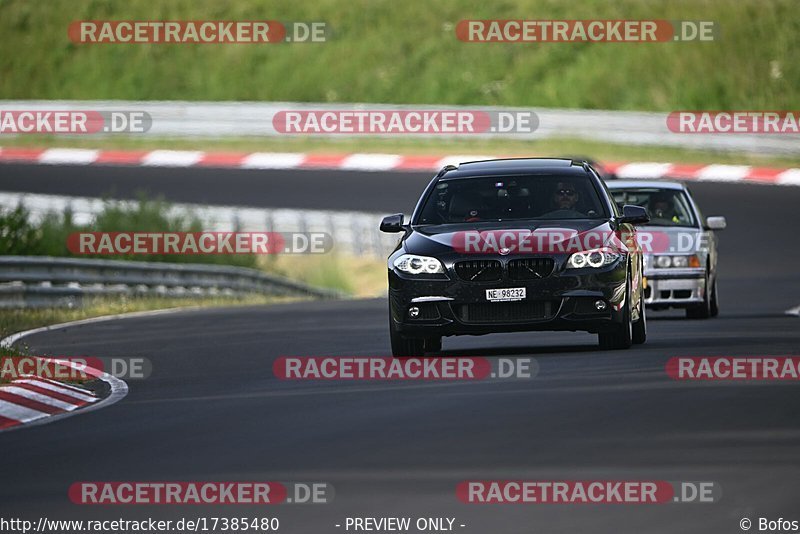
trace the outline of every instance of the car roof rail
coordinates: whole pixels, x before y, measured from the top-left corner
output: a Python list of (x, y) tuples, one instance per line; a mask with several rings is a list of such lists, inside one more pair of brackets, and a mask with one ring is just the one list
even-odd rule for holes
[(436, 178), (441, 178), (445, 174), (450, 171), (459, 169), (456, 165), (448, 164), (443, 167), (437, 174)]

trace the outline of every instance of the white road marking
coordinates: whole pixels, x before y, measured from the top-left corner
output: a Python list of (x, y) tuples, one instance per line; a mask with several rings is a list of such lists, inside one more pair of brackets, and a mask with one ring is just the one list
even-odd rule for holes
[(59, 165), (66, 164), (83, 165), (95, 162), (99, 156), (100, 150), (85, 149), (52, 148), (44, 151), (39, 157), (39, 162), (45, 164)]
[(697, 179), (703, 181), (711, 181), (734, 182), (743, 180), (749, 173), (751, 168), (750, 166), (728, 165), (714, 164), (716, 165), (710, 165), (702, 169), (697, 175)]
[(250, 169), (289, 169), (299, 167), (306, 157), (305, 153), (254, 153), (250, 154), (244, 158), (240, 166), (241, 168)]
[(186, 167), (192, 166), (198, 163), (204, 157), (204, 152), (200, 151), (183, 151), (161, 150), (155, 150), (147, 154), (142, 160), (142, 166)]
[(785, 171), (779, 174), (775, 178), (775, 183), (782, 185), (789, 185), (800, 186), (800, 169), (794, 168)]
[(339, 168), (343, 170), (352, 170), (379, 171), (390, 170), (397, 167), (401, 162), (402, 158), (398, 155), (386, 154), (352, 154), (343, 160)]
[(620, 166), (615, 173), (619, 178), (639, 178), (643, 179), (650, 178), (659, 178), (665, 176), (672, 169), (672, 164), (668, 163), (646, 162), (641, 163), (631, 163)]

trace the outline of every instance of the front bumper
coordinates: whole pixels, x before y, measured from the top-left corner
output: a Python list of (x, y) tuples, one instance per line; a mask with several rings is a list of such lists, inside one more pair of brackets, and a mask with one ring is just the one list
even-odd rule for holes
[(647, 281), (647, 286), (644, 291), (644, 303), (651, 309), (683, 308), (692, 306), (703, 302), (706, 290), (705, 269), (697, 269), (673, 270), (663, 269), (656, 271), (651, 271), (646, 275)]
[[(627, 273), (626, 262), (621, 262), (600, 272), (589, 269), (556, 272), (541, 280), (514, 281), (506, 279), (490, 282), (466, 282), (455, 278), (436, 280), (421, 280), (402, 275), (396, 271), (389, 271), (389, 290), (390, 312), (395, 329), (410, 337), (424, 337), (486, 334), (490, 333), (547, 330), (602, 332), (611, 331), (622, 323)], [(526, 296), (524, 300), (509, 302), (489, 302), (486, 297), (486, 289), (526, 287)], [(600, 299), (606, 304), (605, 310), (597, 310), (594, 303)], [(413, 307), (419, 310), (417, 317), (411, 317), (408, 310)]]

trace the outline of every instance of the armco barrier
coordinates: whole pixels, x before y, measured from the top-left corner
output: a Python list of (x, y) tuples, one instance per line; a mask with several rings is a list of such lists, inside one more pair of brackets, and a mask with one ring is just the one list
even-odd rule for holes
[[(201, 221), (204, 231), (283, 232), (317, 232), (329, 234), (333, 240), (333, 252), (347, 255), (386, 258), (398, 241), (398, 235), (381, 233), (379, 227), (383, 215), (363, 212), (285, 209), (267, 209), (230, 206), (213, 206), (193, 204), (172, 204), (170, 215), (194, 216)], [(96, 198), (0, 192), (0, 208), (12, 209), (21, 204), (29, 211), (33, 220), (37, 221), (49, 213), (59, 214), (69, 211), (76, 224), (90, 224), (98, 213), (103, 209), (104, 200)], [(137, 203), (133, 201), (121, 201), (120, 205), (134, 207)]]
[(335, 298), (343, 296), (335, 291), (316, 288), (284, 278), (252, 269), (227, 266), (71, 258), (61, 258), (41, 256), (0, 256), (0, 308), (80, 307), (86, 296), (112, 296), (116, 295), (185, 297), (240, 296), (254, 293), (267, 295), (321, 298)]

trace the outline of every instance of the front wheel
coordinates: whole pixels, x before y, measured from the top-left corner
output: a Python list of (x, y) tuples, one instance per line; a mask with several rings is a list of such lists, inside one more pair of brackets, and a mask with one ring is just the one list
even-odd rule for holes
[(692, 319), (706, 319), (712, 316), (712, 295), (713, 289), (709, 284), (709, 280), (708, 275), (706, 275), (705, 284), (705, 289), (703, 302), (697, 305), (692, 306), (686, 309), (686, 317)]
[(631, 298), (631, 286), (630, 277), (628, 277), (626, 285), (626, 291), (622, 322), (616, 329), (610, 332), (602, 332), (598, 334), (600, 348), (604, 350), (620, 350), (629, 349), (633, 342), (633, 326), (631, 312), (632, 307)]
[(712, 287), (711, 302), (711, 317), (717, 317), (719, 313), (718, 292), (716, 278)]
[(436, 353), (441, 352), (442, 348), (442, 339), (440, 335), (435, 337), (431, 337), (424, 340), (424, 348), (425, 352)]
[(389, 323), (391, 348), (393, 356), (398, 357), (419, 357), (424, 355), (425, 345), (425, 340), (421, 339), (411, 338), (406, 337), (396, 330), (390, 314)]
[(645, 343), (647, 336), (646, 309), (644, 297), (643, 287), (640, 286), (639, 311), (639, 320), (633, 324), (632, 335), (632, 344), (641, 344)]
[(645, 344), (647, 337), (646, 316), (645, 318), (644, 306), (642, 306), (641, 317), (639, 321), (638, 321), (633, 324), (632, 339), (632, 344)]

